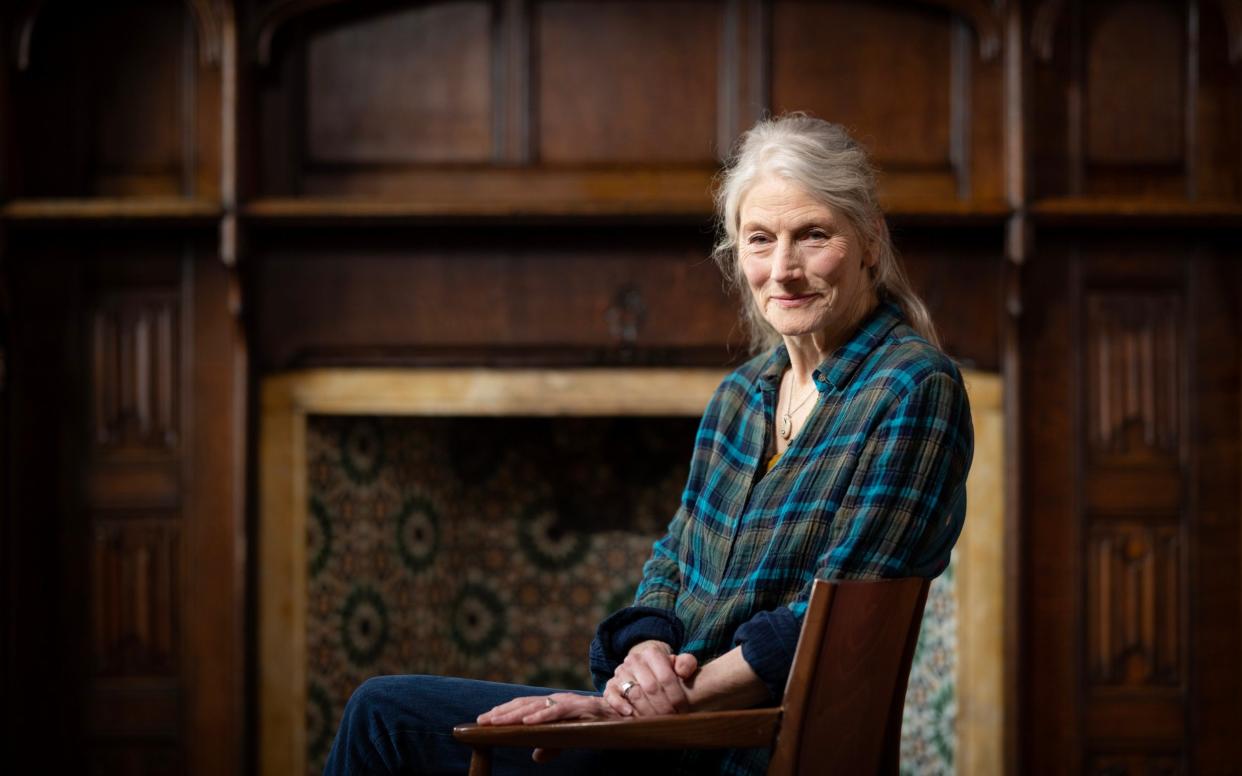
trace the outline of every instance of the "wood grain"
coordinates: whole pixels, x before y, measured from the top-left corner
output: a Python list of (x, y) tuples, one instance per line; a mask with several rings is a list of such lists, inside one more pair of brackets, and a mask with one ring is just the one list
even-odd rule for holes
[(722, 3), (663, 0), (640, 3), (591, 3), (578, 0), (549, 0), (534, 5), (532, 65), (537, 75), (537, 157), (546, 164), (712, 164), (716, 158), (717, 79)]
[(263, 774), (299, 774), (306, 771), (306, 729), (304, 717), (306, 698), (306, 592), (306, 542), (289, 538), (305, 536), (306, 484), (306, 418), (288, 391), (266, 386), (263, 391), (259, 454), (260, 498), (258, 604), (258, 708), (259, 772)]
[(305, 163), (310, 166), (467, 162), (484, 162), (492, 157), (491, 48), (492, 28), (488, 4), (481, 2), (453, 2), (407, 8), (376, 18), (367, 18), (312, 34), (307, 43)]
[(470, 724), (456, 726), (453, 732), (455, 739), (472, 746), (539, 746), (555, 748), (612, 748), (657, 749), (759, 747), (770, 746), (782, 715), (778, 707), (752, 710), (703, 712), (642, 719), (634, 718), (611, 721), (572, 722), (538, 725), (481, 726)]
[(92, 198), (18, 199), (0, 204), (0, 218), (17, 223), (59, 223), (81, 221), (131, 221), (172, 224), (185, 223), (213, 224), (221, 213), (220, 204), (211, 201), (171, 197), (133, 197), (115, 198), (100, 197)]

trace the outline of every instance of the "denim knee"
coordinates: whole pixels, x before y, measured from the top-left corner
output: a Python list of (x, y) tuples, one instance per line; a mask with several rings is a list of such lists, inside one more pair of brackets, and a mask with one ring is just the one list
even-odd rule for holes
[(385, 721), (391, 721), (399, 718), (398, 700), (409, 693), (411, 677), (391, 676), (375, 676), (366, 680), (354, 690), (346, 706), (342, 718), (343, 722), (359, 732), (374, 731), (376, 727), (383, 727)]

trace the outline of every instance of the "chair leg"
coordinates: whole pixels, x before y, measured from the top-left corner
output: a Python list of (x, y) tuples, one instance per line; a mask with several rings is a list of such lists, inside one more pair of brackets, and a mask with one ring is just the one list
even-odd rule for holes
[(491, 772), (492, 758), (490, 749), (480, 747), (473, 750), (469, 771), (469, 776), (491, 776)]

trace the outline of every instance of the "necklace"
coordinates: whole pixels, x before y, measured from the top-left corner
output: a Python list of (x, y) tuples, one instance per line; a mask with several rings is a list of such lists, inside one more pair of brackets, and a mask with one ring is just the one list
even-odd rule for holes
[[(812, 384), (811, 389), (796, 406), (791, 408), (787, 406), (786, 410), (782, 413), (780, 433), (782, 438), (788, 442), (792, 434), (792, 414), (798, 411), (817, 391), (816, 386)], [(792, 402), (793, 380), (791, 375), (790, 386), (790, 400)]]

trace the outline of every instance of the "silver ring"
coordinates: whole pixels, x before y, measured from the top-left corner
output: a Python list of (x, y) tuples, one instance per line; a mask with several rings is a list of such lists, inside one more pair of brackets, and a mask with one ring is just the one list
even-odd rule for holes
[(549, 696), (545, 696), (545, 704), (547, 708), (551, 708), (558, 703)]
[(622, 696), (628, 699), (628, 694), (631, 689), (636, 686), (636, 682), (632, 681), (627, 681), (622, 683), (620, 690)]

